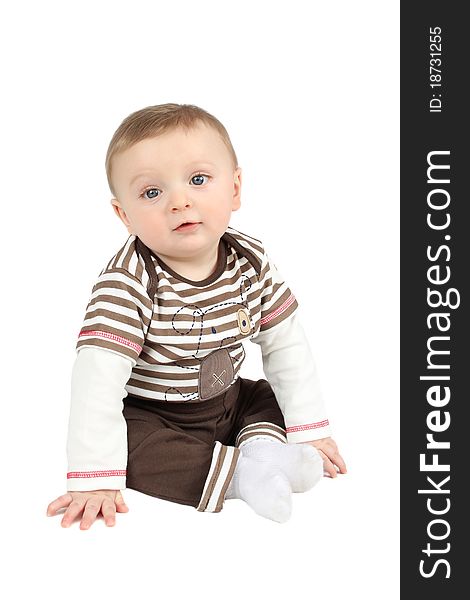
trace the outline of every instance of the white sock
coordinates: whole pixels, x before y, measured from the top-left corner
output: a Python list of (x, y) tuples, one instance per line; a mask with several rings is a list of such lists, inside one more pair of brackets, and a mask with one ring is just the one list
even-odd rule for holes
[(278, 469), (287, 477), (293, 492), (304, 492), (309, 490), (323, 478), (323, 461), (318, 451), (312, 446), (308, 444), (294, 444), (284, 443), (273, 438), (263, 437), (265, 438), (256, 438), (243, 444), (240, 449), (243, 456), (265, 464), (269, 464)]
[(226, 499), (236, 498), (244, 500), (257, 514), (278, 522), (284, 522), (288, 520), (291, 514), (292, 508), (291, 489), (288, 480), (281, 471), (277, 470), (269, 464), (265, 464), (244, 456), (240, 454), (232, 479), (225, 495)]

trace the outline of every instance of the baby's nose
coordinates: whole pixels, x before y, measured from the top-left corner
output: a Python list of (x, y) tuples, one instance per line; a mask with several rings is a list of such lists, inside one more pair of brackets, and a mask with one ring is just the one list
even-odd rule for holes
[(177, 194), (173, 194), (170, 200), (170, 207), (172, 212), (176, 212), (183, 209), (189, 208), (193, 205), (191, 199), (182, 193)]

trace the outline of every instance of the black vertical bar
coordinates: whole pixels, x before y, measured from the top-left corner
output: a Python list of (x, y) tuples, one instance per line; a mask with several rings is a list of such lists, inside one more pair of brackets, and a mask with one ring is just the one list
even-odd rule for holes
[[(401, 598), (460, 598), (468, 596), (466, 534), (469, 529), (467, 482), (470, 482), (468, 464), (470, 456), (470, 423), (468, 418), (470, 361), (469, 300), (470, 248), (470, 195), (465, 183), (470, 170), (468, 101), (465, 97), (469, 70), (469, 25), (464, 15), (465, 3), (426, 1), (422, 2), (401, 2), (401, 99), (401, 379)], [(434, 459), (437, 470), (429, 470)], [(436, 167), (427, 172), (431, 161)]]

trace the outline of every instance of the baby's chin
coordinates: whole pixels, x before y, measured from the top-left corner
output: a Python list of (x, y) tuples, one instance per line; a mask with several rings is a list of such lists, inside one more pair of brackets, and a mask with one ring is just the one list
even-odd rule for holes
[(182, 260), (186, 259), (191, 260), (198, 254), (215, 252), (219, 245), (221, 236), (201, 236), (196, 231), (195, 235), (188, 235), (184, 234), (180, 235), (176, 234), (171, 243), (162, 244), (160, 239), (160, 243), (156, 240), (145, 240), (141, 238), (145, 245), (151, 249), (156, 254), (160, 256), (164, 259), (165, 256), (170, 259)]

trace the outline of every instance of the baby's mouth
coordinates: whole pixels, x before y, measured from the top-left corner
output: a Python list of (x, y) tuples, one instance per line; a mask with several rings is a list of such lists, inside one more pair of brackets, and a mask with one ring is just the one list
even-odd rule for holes
[(188, 221), (183, 223), (176, 228), (175, 227), (175, 231), (183, 231), (193, 229), (197, 227), (200, 223), (201, 222), (192, 222)]

